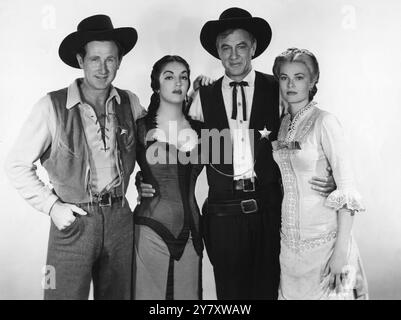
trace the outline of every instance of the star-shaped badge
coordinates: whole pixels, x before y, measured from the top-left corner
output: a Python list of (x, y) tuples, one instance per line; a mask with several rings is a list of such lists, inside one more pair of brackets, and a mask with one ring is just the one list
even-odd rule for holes
[(261, 136), (260, 139), (262, 139), (266, 138), (268, 141), (269, 136), (271, 132), (272, 131), (267, 130), (266, 125), (263, 130), (258, 130)]

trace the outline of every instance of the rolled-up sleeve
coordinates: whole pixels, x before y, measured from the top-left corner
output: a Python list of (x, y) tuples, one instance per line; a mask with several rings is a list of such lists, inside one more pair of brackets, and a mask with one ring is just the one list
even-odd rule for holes
[(41, 157), (51, 144), (52, 140), (52, 130), (55, 130), (55, 120), (50, 97), (47, 95), (40, 100), (33, 108), (29, 116), (23, 125), (21, 131), (7, 157), (5, 163), (5, 170), (8, 177), (13, 185), (25, 200), (36, 209), (44, 213), (49, 214), (51, 208), (58, 198), (51, 190), (37, 175), (35, 162)]

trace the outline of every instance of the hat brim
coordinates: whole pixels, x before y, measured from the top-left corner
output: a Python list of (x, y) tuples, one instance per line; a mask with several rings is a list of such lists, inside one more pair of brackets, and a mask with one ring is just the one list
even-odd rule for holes
[(65, 38), (60, 45), (59, 50), (59, 55), (63, 62), (72, 67), (76, 68), (80, 68), (76, 57), (77, 51), (90, 41), (116, 41), (121, 45), (124, 55), (128, 53), (136, 44), (138, 38), (137, 31), (133, 28), (127, 27), (104, 31), (79, 31), (72, 33)]
[(264, 52), (270, 43), (272, 36), (271, 28), (267, 21), (261, 18), (255, 17), (251, 18), (240, 18), (221, 20), (208, 21), (203, 27), (200, 34), (200, 40), (203, 47), (213, 56), (220, 59), (218, 53), (216, 45), (216, 40), (218, 34), (229, 29), (243, 29), (251, 33), (255, 37), (257, 44), (254, 59)]

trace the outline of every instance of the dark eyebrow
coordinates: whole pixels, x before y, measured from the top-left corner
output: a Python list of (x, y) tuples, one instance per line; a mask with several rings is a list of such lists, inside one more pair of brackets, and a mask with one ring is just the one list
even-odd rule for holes
[[(163, 72), (163, 75), (167, 73), (172, 73), (173, 74), (175, 73), (169, 70), (167, 70)], [(189, 73), (188, 72), (187, 70), (183, 70), (181, 73), (181, 74), (185, 73)]]
[(301, 73), (297, 73), (294, 75), (304, 75), (304, 73), (303, 73), (299, 72)]

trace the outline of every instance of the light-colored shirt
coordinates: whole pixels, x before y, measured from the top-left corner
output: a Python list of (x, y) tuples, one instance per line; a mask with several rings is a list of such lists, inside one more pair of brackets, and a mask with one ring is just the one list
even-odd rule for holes
[[(273, 156), (280, 168), (284, 190), (284, 198), (282, 206), (282, 225), (281, 229), (282, 241), (291, 248), (295, 248), (304, 250), (308, 244), (314, 243), (320, 245), (330, 240), (330, 236), (335, 233), (338, 226), (337, 211), (344, 207), (351, 210), (364, 211), (360, 195), (356, 189), (351, 165), (348, 157), (350, 150), (342, 128), (336, 117), (326, 111), (319, 109), (315, 102), (311, 102), (297, 113), (292, 120), (289, 114), (283, 117), (277, 141), (272, 142), (273, 150)], [(327, 198), (323, 197), (316, 191), (311, 189), (309, 181), (313, 176), (325, 176), (329, 165), (332, 169), (337, 188)], [(297, 142), (301, 149), (294, 149), (285, 145), (281, 148), (278, 141), (286, 143)]]
[[(224, 75), (222, 82), (222, 93), (227, 117), (230, 130), (233, 147), (233, 164), (234, 180), (249, 178), (256, 176), (254, 169), (254, 160), (252, 152), (250, 135), (249, 132), (249, 124), (252, 107), (254, 93), (255, 72), (253, 69), (242, 81), (248, 82), (248, 86), (244, 86), (247, 120), (243, 120), (242, 92), (238, 87), (237, 92), (237, 119), (231, 119), (231, 117), (233, 106), (233, 88), (229, 85), (233, 80), (226, 75)], [(204, 122), (201, 100), (198, 91), (195, 96), (189, 111), (189, 116), (196, 120)]]
[[(54, 203), (59, 198), (52, 192), (50, 187), (44, 184), (37, 175), (35, 162), (44, 154), (51, 144), (56, 132), (56, 117), (50, 96), (46, 95), (35, 104), (6, 160), (5, 165), (7, 174), (14, 186), (25, 200), (37, 210), (48, 214)], [(66, 108), (79, 107), (84, 129), (90, 152), (91, 175), (92, 187), (99, 191), (119, 183), (118, 170), (115, 165), (116, 159), (114, 130), (110, 130), (115, 124), (113, 118), (114, 108), (113, 99), (120, 103), (120, 97), (116, 89), (112, 87), (106, 103), (106, 112), (110, 120), (105, 120), (106, 134), (110, 136), (106, 141), (106, 149), (110, 146), (110, 150), (104, 151), (105, 148), (93, 108), (82, 102), (76, 79), (68, 88)], [(145, 110), (141, 105), (137, 96), (128, 90), (129, 97), (134, 121), (145, 114)]]

